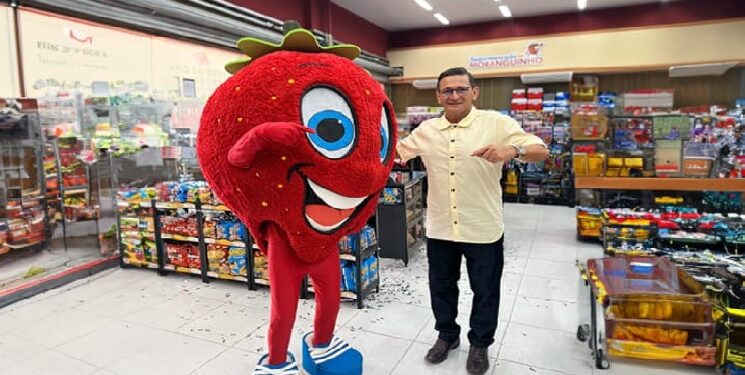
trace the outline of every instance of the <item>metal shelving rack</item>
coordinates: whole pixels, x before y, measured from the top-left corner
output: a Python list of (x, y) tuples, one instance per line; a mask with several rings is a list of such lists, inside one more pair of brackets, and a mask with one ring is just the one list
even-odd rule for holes
[[(416, 174), (412, 171), (404, 170), (411, 175), (408, 181), (404, 183), (388, 183), (385, 188), (395, 192), (396, 202), (390, 202), (381, 201), (378, 205), (376, 216), (378, 239), (380, 246), (380, 256), (386, 258), (401, 259), (407, 265), (413, 251), (419, 247), (424, 241), (424, 201), (423, 182), (426, 178), (424, 173)], [(411, 210), (414, 215), (409, 216)], [(408, 237), (411, 234), (412, 240)]]
[[(43, 172), (43, 148), (44, 138), (40, 128), (38, 114), (38, 105), (35, 99), (27, 99), (5, 100), (0, 99), (0, 109), (17, 105), (17, 114), (22, 117), (14, 125), (0, 126), (0, 220), (7, 219), (8, 211), (11, 202), (20, 202), (17, 207), (25, 210), (24, 202), (39, 201), (38, 205), (41, 209), (44, 228), (41, 238), (19, 243), (6, 243), (8, 248), (17, 249), (42, 249), (51, 236), (47, 207), (47, 201), (42, 188), (45, 184), (45, 176)], [(32, 228), (30, 220), (26, 225), (26, 229)]]

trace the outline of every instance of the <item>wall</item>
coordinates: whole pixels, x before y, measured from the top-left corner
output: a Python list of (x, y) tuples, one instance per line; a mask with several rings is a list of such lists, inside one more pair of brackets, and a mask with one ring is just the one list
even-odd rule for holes
[(378, 26), (340, 7), (328, 0), (287, 0), (277, 1), (255, 0), (229, 0), (234, 4), (242, 6), (260, 13), (283, 21), (292, 19), (300, 21), (304, 27), (317, 29), (329, 33), (336, 39), (345, 43), (355, 44), (364, 50), (382, 57), (386, 56), (388, 45), (388, 33)]
[(11, 8), (0, 5), (0, 97), (16, 97), (20, 95), (20, 88), (18, 84), (17, 59), (13, 17)]
[[(726, 74), (716, 77), (699, 77), (669, 78), (666, 71), (640, 72), (636, 73), (604, 74), (599, 75), (600, 90), (621, 93), (634, 89), (646, 89), (669, 88), (674, 89), (674, 104), (676, 108), (688, 106), (722, 104), (732, 108), (735, 99), (745, 97), (745, 93), (742, 88), (745, 83), (745, 68), (736, 68), (729, 70)], [(525, 87), (517, 77), (504, 77), (502, 78), (492, 78), (476, 79), (481, 91), (480, 99), (475, 103), (478, 108), (491, 109), (508, 109), (512, 89)], [(398, 116), (405, 114), (406, 106), (436, 106), (435, 90), (419, 90), (408, 84), (398, 84), (392, 86), (391, 98)], [(568, 84), (546, 84), (537, 86), (543, 87), (547, 92), (558, 91), (568, 91)]]
[[(665, 69), (672, 65), (730, 61), (745, 61), (745, 18), (738, 19), (649, 28), (618, 29), (524, 38), (390, 50), (388, 56), (392, 66), (403, 66), (405, 79), (436, 77), (444, 69), (455, 66), (468, 66), (470, 57), (498, 56), (505, 65), (493, 65), (470, 69), (478, 76), (516, 76), (522, 73), (531, 73), (551, 71), (615, 72), (619, 71)], [(543, 44), (531, 55), (526, 48), (533, 43)]]

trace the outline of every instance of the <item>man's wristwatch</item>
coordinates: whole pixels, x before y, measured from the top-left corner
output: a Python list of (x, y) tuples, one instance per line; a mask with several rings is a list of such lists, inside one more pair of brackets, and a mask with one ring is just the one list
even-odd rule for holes
[(525, 157), (527, 153), (527, 149), (523, 146), (517, 146), (513, 145), (511, 146), (515, 149), (516, 155), (516, 159), (521, 160)]

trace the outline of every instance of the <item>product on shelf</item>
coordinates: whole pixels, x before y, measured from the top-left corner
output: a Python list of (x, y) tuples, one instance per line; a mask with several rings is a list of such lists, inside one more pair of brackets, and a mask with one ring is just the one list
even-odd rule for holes
[(268, 261), (265, 255), (258, 251), (254, 251), (254, 270), (253, 270), (255, 278), (264, 280), (268, 282), (269, 278), (268, 265)]
[(176, 217), (163, 215), (161, 218), (161, 229), (164, 234), (178, 235), (190, 237), (198, 237), (199, 233), (197, 227), (197, 222), (196, 217)]
[(201, 263), (199, 249), (196, 244), (186, 243), (174, 243), (166, 242), (164, 245), (167, 258), (166, 258), (170, 264), (177, 267), (198, 269), (201, 267)]

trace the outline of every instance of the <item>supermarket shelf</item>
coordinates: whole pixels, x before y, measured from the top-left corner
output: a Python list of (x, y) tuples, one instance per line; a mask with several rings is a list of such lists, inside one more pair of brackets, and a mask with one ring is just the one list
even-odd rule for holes
[(246, 245), (244, 242), (240, 241), (233, 241), (225, 239), (205, 238), (204, 242), (210, 244), (215, 244), (227, 246), (241, 247), (245, 247)]
[(170, 239), (178, 241), (191, 242), (198, 243), (199, 239), (195, 237), (184, 236), (172, 234), (166, 234), (164, 233), (160, 235), (162, 239)]
[[(371, 294), (378, 286), (379, 280), (377, 279), (368, 284), (362, 291), (362, 296), (365, 298)], [(352, 299), (356, 300), (359, 295), (355, 292), (344, 290), (341, 293), (341, 298)]]
[(117, 206), (122, 208), (133, 207), (143, 207), (147, 208), (152, 207), (151, 201), (131, 202), (117, 200)]
[(339, 258), (342, 260), (346, 260), (354, 262), (355, 260), (356, 262), (356, 258), (354, 255), (350, 254), (340, 254)]
[(76, 188), (78, 189), (65, 190), (64, 193), (65, 196), (70, 195), (83, 194), (87, 193), (88, 190), (85, 188)]
[(222, 211), (229, 212), (230, 210), (227, 206), (223, 205), (203, 205), (200, 207), (204, 210), (217, 211)]
[(236, 281), (247, 282), (248, 281), (247, 277), (243, 276), (234, 275), (230, 275), (218, 273), (212, 271), (208, 271), (207, 274), (208, 277), (219, 279), (232, 280)]
[(159, 209), (176, 209), (181, 208), (188, 209), (192, 209), (196, 207), (193, 203), (170, 202), (155, 202), (155, 207)]
[(154, 240), (154, 233), (152, 232), (147, 231), (127, 230), (122, 230), (121, 234), (125, 237), (136, 238), (140, 238), (144, 237), (149, 239)]
[(164, 266), (164, 269), (168, 271), (173, 271), (183, 273), (188, 273), (192, 274), (201, 275), (201, 270), (196, 268), (192, 268), (178, 267), (169, 264)]
[(143, 267), (154, 269), (158, 269), (158, 265), (155, 263), (146, 261), (142, 261), (129, 258), (123, 258), (122, 260), (124, 264)]
[(19, 249), (31, 247), (38, 245), (45, 241), (42, 240), (31, 241), (33, 242), (23, 243), (16, 243), (6, 242), (5, 245), (6, 246), (12, 249)]
[(721, 191), (732, 191), (745, 192), (745, 179), (721, 178), (723, 179), (709, 178), (634, 178), (612, 177), (575, 177), (575, 188), (580, 189), (605, 189), (628, 190), (662, 190), (685, 191), (700, 191), (704, 190)]

